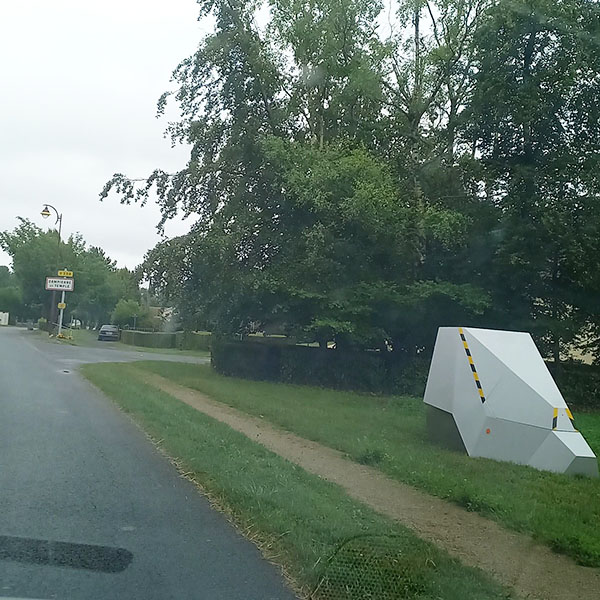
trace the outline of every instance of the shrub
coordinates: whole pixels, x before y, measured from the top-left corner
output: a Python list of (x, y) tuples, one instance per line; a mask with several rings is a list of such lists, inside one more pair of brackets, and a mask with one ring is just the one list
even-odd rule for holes
[(147, 308), (141, 306), (140, 304), (133, 300), (120, 299), (117, 303), (111, 315), (111, 322), (121, 327), (128, 326), (132, 326), (136, 323), (136, 327), (142, 328), (154, 326), (154, 324)]
[(555, 378), (556, 382), (566, 401), (569, 405), (581, 408), (598, 408), (600, 405), (600, 367), (593, 365), (589, 365), (572, 362), (561, 363), (559, 373)]

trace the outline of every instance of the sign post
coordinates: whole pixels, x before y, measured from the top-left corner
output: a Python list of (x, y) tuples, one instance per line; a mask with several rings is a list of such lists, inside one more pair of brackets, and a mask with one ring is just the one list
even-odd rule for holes
[(65, 290), (63, 289), (61, 297), (61, 301), (59, 305), (58, 304), (60, 311), (59, 315), (58, 336), (62, 335), (61, 334), (63, 322), (63, 317), (65, 305)]
[(65, 297), (65, 292), (74, 290), (74, 285), (73, 272), (71, 271), (62, 270), (58, 272), (59, 277), (46, 277), (46, 284), (45, 286), (46, 290), (61, 291), (61, 302), (57, 305), (60, 310), (58, 328), (58, 336), (60, 336), (62, 331), (64, 310), (66, 308)]

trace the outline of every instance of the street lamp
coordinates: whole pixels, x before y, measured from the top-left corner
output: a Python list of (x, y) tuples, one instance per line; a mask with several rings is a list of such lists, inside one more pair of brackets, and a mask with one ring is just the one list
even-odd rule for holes
[[(60, 268), (61, 250), (60, 246), (61, 244), (62, 216), (55, 207), (50, 204), (45, 203), (41, 212), (41, 215), (45, 220), (53, 214), (49, 210), (52, 209), (56, 215), (56, 219), (55, 224), (58, 224), (58, 235), (57, 258), (57, 268)], [(52, 302), (50, 314), (51, 327), (49, 333), (51, 332), (54, 325), (56, 305), (56, 292), (52, 291)], [(59, 327), (59, 333), (60, 331), (60, 325)]]
[(51, 216), (50, 208), (55, 212), (57, 218), (55, 224), (59, 225), (58, 231), (59, 249), (60, 247), (61, 236), (62, 222), (62, 216), (55, 207), (50, 204), (45, 204), (41, 212), (41, 216), (45, 219)]

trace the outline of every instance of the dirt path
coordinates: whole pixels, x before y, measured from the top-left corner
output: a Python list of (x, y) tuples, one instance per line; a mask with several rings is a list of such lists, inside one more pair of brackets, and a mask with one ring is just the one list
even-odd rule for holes
[(308, 471), (341, 486), (352, 497), (370, 506), (378, 512), (401, 522), (415, 531), (419, 536), (440, 546), (467, 565), (483, 569), (524, 597), (542, 600), (597, 600), (600, 596), (600, 570), (578, 566), (568, 557), (554, 553), (548, 548), (521, 534), (509, 532), (494, 522), (389, 478), (376, 469), (350, 461), (340, 452), (279, 429), (262, 420), (215, 401), (200, 393), (145, 371), (139, 371), (144, 380), (196, 409), (242, 433), (249, 438)]

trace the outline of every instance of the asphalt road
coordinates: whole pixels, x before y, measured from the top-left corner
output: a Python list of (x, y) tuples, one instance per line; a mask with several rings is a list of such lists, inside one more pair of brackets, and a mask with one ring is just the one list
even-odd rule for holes
[(221, 514), (214, 511), (191, 483), (183, 479), (136, 426), (107, 399), (72, 369), (82, 362), (117, 361), (164, 358), (160, 355), (106, 348), (81, 348), (46, 343), (30, 332), (13, 328), (0, 328), (0, 598), (21, 598), (79, 600), (112, 599), (177, 600), (291, 600), (296, 597), (287, 589), (277, 569), (265, 561), (255, 547), (237, 533)]

